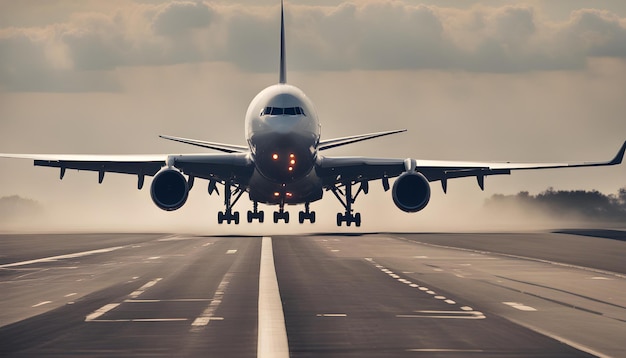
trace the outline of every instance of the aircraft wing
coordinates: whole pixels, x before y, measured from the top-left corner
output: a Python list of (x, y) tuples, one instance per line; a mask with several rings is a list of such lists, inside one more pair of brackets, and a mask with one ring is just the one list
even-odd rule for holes
[(408, 131), (405, 129), (399, 129), (401, 130), (396, 130), (380, 132), (365, 134), (325, 140), (320, 141), (318, 148), (321, 151), (345, 145), (376, 138), (393, 134), (401, 133)]
[(229, 179), (236, 178), (235, 183), (245, 185), (252, 173), (254, 166), (247, 153), (211, 154), (149, 155), (93, 155), (7, 154), (0, 153), (0, 157), (24, 159), (32, 159), (35, 166), (54, 167), (60, 169), (60, 176), (62, 180), (67, 169), (73, 169), (81, 171), (93, 171), (99, 173), (99, 183), (103, 181), (106, 172), (138, 175), (138, 189), (142, 188), (145, 176), (153, 176), (166, 166), (171, 166), (192, 177), (197, 177), (220, 182)]
[(530, 163), (496, 162), (446, 161), (435, 160), (405, 159), (391, 159), (356, 157), (321, 157), (317, 170), (319, 175), (323, 178), (323, 185), (327, 188), (333, 187), (339, 184), (352, 183), (396, 177), (407, 171), (416, 171), (421, 173), (431, 182), (441, 180), (444, 191), (447, 191), (447, 179), (470, 177), (476, 177), (480, 187), (484, 189), (484, 177), (491, 175), (502, 175), (509, 174), (515, 170), (528, 170), (585, 167), (608, 166), (620, 164), (623, 160), (626, 149), (626, 141), (614, 157), (609, 161), (589, 162), (555, 163)]

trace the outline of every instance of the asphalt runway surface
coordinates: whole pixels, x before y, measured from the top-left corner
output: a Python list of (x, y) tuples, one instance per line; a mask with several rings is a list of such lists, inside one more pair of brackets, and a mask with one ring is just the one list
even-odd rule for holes
[(355, 236), (329, 235), (254, 237), (216, 237), (183, 235), (135, 234), (0, 235), (0, 357), (462, 357), (625, 357), (626, 349), (626, 242), (587, 231), (582, 233), (428, 234), (376, 234)]

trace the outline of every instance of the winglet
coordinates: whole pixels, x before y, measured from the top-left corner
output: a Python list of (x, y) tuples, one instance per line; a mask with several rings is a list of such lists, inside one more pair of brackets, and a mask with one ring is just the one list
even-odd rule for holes
[(284, 18), (284, 11), (283, 0), (281, 0), (281, 18), (280, 53), (280, 73), (279, 84), (286, 84), (286, 65), (285, 42)]
[(618, 165), (622, 163), (626, 150), (626, 140), (614, 158), (609, 163), (609, 165)]

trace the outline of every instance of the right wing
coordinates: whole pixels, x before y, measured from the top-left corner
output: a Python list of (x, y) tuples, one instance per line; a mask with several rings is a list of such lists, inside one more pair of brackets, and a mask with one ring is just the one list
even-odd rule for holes
[(422, 173), (430, 182), (441, 181), (445, 193), (447, 189), (447, 180), (456, 178), (469, 177), (477, 177), (479, 186), (484, 189), (484, 176), (497, 175), (506, 175), (515, 170), (529, 170), (586, 167), (609, 166), (620, 164), (623, 160), (626, 150), (626, 141), (611, 160), (595, 162), (549, 163), (484, 162), (454, 161), (407, 159), (391, 159), (356, 157), (321, 157), (317, 168), (318, 174), (322, 178), (324, 187), (329, 188), (342, 184), (361, 182), (379, 179), (384, 179), (396, 177), (407, 171), (414, 171)]

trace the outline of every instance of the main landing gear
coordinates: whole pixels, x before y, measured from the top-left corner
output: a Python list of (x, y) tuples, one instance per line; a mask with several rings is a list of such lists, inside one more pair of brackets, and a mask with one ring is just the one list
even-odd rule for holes
[(247, 214), (247, 221), (248, 223), (252, 223), (255, 219), (259, 220), (259, 224), (264, 222), (264, 212), (262, 211), (258, 211), (258, 202), (254, 201), (253, 204), (253, 211), (248, 211)]
[(305, 211), (300, 211), (299, 214), (299, 223), (303, 225), (304, 221), (309, 220), (311, 224), (312, 223), (315, 223), (316, 218), (316, 214), (315, 211), (310, 211), (310, 203), (306, 202), (308, 203), (305, 203)]
[(289, 223), (289, 213), (288, 211), (284, 211), (284, 202), (281, 202), (279, 207), (279, 211), (275, 211), (273, 215), (273, 222), (277, 224), (279, 220), (284, 220), (285, 223)]
[(245, 190), (243, 190), (236, 186), (234, 191), (232, 190), (233, 186), (232, 181), (225, 181), (224, 198), (225, 211), (223, 213), (222, 211), (218, 212), (218, 224), (225, 222), (230, 225), (232, 221), (235, 224), (239, 224), (240, 217), (237, 211), (233, 212), (232, 209)]
[(359, 228), (361, 224), (361, 214), (357, 212), (353, 214), (352, 204), (354, 203), (358, 195), (362, 192), (367, 195), (368, 189), (368, 182), (364, 180), (361, 184), (356, 194), (352, 195), (352, 189), (353, 183), (346, 183), (342, 185), (345, 187), (345, 193), (341, 190), (339, 185), (335, 186), (330, 189), (345, 209), (345, 213), (337, 213), (337, 226), (341, 226), (344, 221), (348, 227), (353, 223)]

